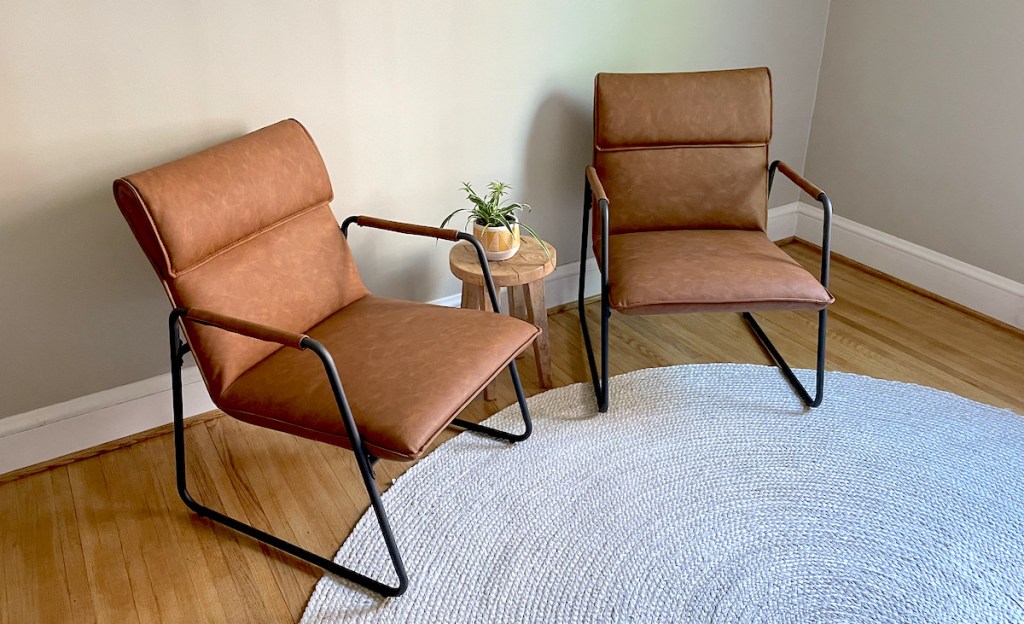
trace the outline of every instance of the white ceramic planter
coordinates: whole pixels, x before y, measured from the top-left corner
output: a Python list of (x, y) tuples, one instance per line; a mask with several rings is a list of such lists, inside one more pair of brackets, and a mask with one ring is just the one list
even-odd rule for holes
[(511, 226), (512, 232), (502, 226), (493, 226), (485, 227), (473, 222), (473, 234), (481, 243), (489, 261), (498, 261), (510, 259), (518, 253), (521, 241), (519, 225), (516, 221)]

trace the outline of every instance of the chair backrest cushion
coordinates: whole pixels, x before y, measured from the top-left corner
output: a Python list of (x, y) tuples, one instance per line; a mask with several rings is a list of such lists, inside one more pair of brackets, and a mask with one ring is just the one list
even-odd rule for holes
[[(298, 121), (286, 120), (179, 160), (122, 178), (113, 183), (116, 202), (161, 280), (173, 306), (196, 307), (287, 330), (304, 332), (337, 310), (367, 294), (345, 240), (328, 204), (334, 196), (323, 160), (309, 135)], [(185, 332), (214, 400), (235, 378), (281, 347), (211, 328), (187, 324)]]
[(772, 100), (770, 71), (766, 68), (686, 73), (640, 74), (598, 74), (595, 81), (594, 131), (594, 162), (611, 204), (609, 233), (690, 228), (721, 229), (765, 229), (767, 214), (767, 152), (772, 130)]

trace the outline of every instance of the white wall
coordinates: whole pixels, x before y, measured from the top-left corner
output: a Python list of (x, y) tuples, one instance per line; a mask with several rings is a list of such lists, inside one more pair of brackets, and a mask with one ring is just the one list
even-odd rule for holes
[(807, 175), (826, 187), (839, 215), (1020, 283), (1024, 281), (1024, 176), (1021, 172), (1024, 138), (1024, 2), (1001, 0), (978, 3), (944, 0), (925, 2), (892, 2), (888, 0), (832, 0), (808, 156)]
[[(597, 71), (674, 71), (769, 65), (775, 78), (776, 126), (773, 155), (803, 168), (829, 0), (727, 0), (454, 2), (413, 1), (275, 3), (232, 0), (206, 3), (5, 1), (0, 26), (0, 205), (0, 418), (166, 372), (165, 296), (110, 198), (111, 180), (290, 116), (305, 122), (321, 148), (334, 183), (338, 216), (361, 213), (433, 224), (462, 203), (458, 182), (502, 179), (514, 186), (514, 198), (532, 203), (538, 211), (527, 220), (558, 247), (561, 262), (577, 260), (583, 166), (590, 160), (592, 79)], [(367, 283), (377, 292), (428, 301), (457, 291), (457, 282), (448, 274), (445, 245), (364, 231), (352, 238)], [(780, 185), (774, 205), (796, 200), (796, 191)]]

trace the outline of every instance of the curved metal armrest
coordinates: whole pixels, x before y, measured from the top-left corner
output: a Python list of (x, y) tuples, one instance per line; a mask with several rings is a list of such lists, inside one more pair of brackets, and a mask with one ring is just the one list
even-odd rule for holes
[(829, 281), (831, 224), (832, 220), (832, 204), (824, 190), (804, 178), (780, 160), (772, 161), (769, 170), (769, 194), (776, 170), (780, 171), (806, 193), (811, 195), (822, 204), (823, 212), (823, 229), (821, 246), (822, 252), (820, 282), (827, 289)]
[(407, 234), (429, 237), (444, 240), (456, 241), (463, 240), (468, 242), (475, 247), (484, 277), (492, 307), (495, 312), (500, 312), (499, 302), (484, 249), (478, 239), (472, 235), (455, 229), (418, 225), (364, 216), (350, 216), (343, 221), (341, 229), (344, 236), (348, 237), (348, 229), (351, 224)]

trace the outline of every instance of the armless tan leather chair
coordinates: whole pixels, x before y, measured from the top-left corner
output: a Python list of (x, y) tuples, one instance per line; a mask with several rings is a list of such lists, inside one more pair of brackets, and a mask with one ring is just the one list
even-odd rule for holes
[[(333, 195), (326, 168), (312, 139), (297, 121), (287, 120), (193, 155), (113, 182), (116, 202), (157, 273), (174, 308), (170, 320), (177, 488), (183, 502), (198, 513), (384, 595), (399, 595), (407, 588), (407, 577), (373, 478), (372, 466), (377, 459), (414, 460), (420, 457), (439, 433), (451, 424), (511, 441), (527, 439), (532, 428), (514, 360), (540, 332), (533, 325), (495, 313), (441, 307), (373, 296), (364, 285), (345, 239), (350, 224), (453, 241), (463, 239), (474, 245), (482, 262), (493, 309), (499, 309), (482, 247), (472, 236), (455, 230), (411, 225), (361, 216), (348, 218), (340, 230), (329, 205)], [(219, 409), (240, 420), (353, 450), (397, 576), (397, 585), (387, 585), (199, 504), (189, 494), (186, 484), (181, 378), (182, 357), (191, 350), (211, 396)], [(525, 432), (513, 435), (455, 417), (506, 366), (511, 373), (525, 425)]]
[[(834, 300), (828, 289), (831, 204), (826, 194), (779, 161), (768, 163), (768, 146), (772, 131), (772, 96), (770, 71), (766, 68), (690, 73), (642, 74), (598, 74), (595, 83), (593, 166), (586, 169), (581, 258), (585, 257), (591, 209), (596, 211), (592, 232), (593, 248), (601, 269), (601, 369), (597, 368), (584, 310), (584, 277), (581, 271), (579, 298), (580, 321), (599, 410), (608, 409), (608, 323), (612, 308), (624, 314), (652, 314), (686, 312), (740, 312), (806, 406), (819, 406), (823, 397), (827, 308)], [(824, 230), (820, 281), (775, 246), (766, 234), (768, 197), (776, 170), (781, 172), (824, 206)], [(816, 392), (812, 398), (749, 312), (775, 310), (819, 310)]]

